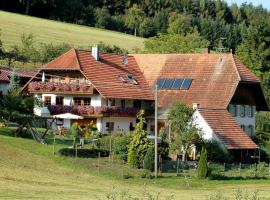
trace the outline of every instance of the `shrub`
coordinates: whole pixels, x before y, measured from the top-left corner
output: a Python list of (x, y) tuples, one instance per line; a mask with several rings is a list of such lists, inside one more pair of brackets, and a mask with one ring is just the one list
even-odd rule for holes
[(154, 177), (151, 172), (152, 171), (146, 170), (142, 173), (141, 178), (153, 179)]
[(128, 134), (121, 136), (115, 136), (114, 138), (113, 153), (119, 155), (121, 159), (127, 161), (128, 147), (128, 145), (130, 141), (130, 135)]
[(217, 162), (224, 163), (230, 162), (232, 158), (228, 151), (224, 148), (222, 148), (222, 147), (219, 143), (215, 142), (210, 142), (205, 144), (205, 147), (207, 151), (207, 155), (208, 159), (209, 160), (213, 162)]
[(201, 151), (200, 158), (198, 166), (198, 178), (203, 179), (207, 177), (208, 170), (207, 161), (207, 152), (205, 148), (203, 147)]
[(166, 137), (166, 134), (164, 128), (161, 128), (159, 132), (159, 135), (161, 139), (161, 143), (159, 144), (158, 149), (159, 152), (158, 152), (162, 159), (167, 159), (169, 154), (169, 142)]
[[(107, 150), (101, 149), (77, 149), (77, 155), (78, 157), (87, 158), (97, 158), (100, 152), (100, 156), (102, 157), (105, 157), (109, 155), (109, 152)], [(63, 148), (58, 151), (58, 154), (62, 156), (66, 156), (75, 157), (76, 155), (76, 149), (64, 148)]]
[(155, 154), (154, 153), (154, 149), (153, 147), (149, 147), (145, 155), (144, 160), (144, 169), (151, 171), (155, 170), (154, 169), (154, 158)]

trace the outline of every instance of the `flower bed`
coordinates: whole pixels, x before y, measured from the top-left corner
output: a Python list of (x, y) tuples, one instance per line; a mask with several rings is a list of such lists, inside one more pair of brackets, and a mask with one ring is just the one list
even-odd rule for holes
[(95, 107), (91, 106), (84, 107), (86, 106), (71, 106), (53, 105), (48, 105), (48, 108), (52, 116), (53, 115), (65, 113), (72, 113), (78, 115), (86, 116), (95, 115), (102, 115), (115, 116), (113, 115), (122, 116), (136, 116), (139, 110), (140, 109), (134, 108), (118, 108), (103, 106), (99, 106)]

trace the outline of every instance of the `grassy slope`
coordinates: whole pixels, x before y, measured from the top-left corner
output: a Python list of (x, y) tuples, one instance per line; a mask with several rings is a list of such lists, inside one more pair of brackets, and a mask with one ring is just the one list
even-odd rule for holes
[(2, 34), (2, 38), (4, 45), (10, 46), (16, 44), (20, 44), (20, 38), (22, 33), (32, 33), (36, 38), (37, 42), (52, 43), (60, 43), (64, 42), (69, 43), (73, 46), (78, 47), (88, 47), (92, 45), (101, 41), (107, 44), (116, 45), (126, 49), (131, 50), (135, 48), (142, 48), (144, 39), (121, 33), (83, 26), (42, 19), (38, 18), (21, 15), (7, 12), (0, 11), (0, 27)]
[(124, 180), (110, 175), (101, 174), (98, 176), (92, 165), (97, 159), (79, 159), (65, 158), (52, 155), (52, 145), (41, 145), (30, 139), (24, 139), (1, 135), (4, 129), (0, 129), (0, 199), (93, 199), (97, 199), (97, 197), (104, 197), (115, 187), (120, 191), (128, 191), (133, 195), (140, 196), (145, 187), (149, 193), (156, 194), (161, 191), (161, 196), (174, 195), (174, 199), (204, 199), (210, 193), (217, 191), (221, 191), (227, 195), (232, 194), (236, 188), (240, 188), (251, 191), (258, 189), (263, 197), (270, 197), (270, 186), (269, 181), (257, 181), (205, 181), (191, 180), (191, 189), (185, 189), (184, 184), (184, 179), (179, 177), (163, 178), (156, 180), (141, 179), (137, 178)]

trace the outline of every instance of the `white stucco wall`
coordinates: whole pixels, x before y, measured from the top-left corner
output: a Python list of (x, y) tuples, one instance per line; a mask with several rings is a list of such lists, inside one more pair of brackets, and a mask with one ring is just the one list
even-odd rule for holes
[(194, 121), (193, 122), (201, 131), (203, 139), (209, 141), (213, 140), (215, 138), (214, 133), (212, 129), (208, 124), (203, 117), (199, 112), (198, 110), (194, 112), (193, 119)]
[(112, 131), (117, 131), (118, 129), (124, 132), (129, 132), (130, 121), (131, 123), (132, 121), (134, 128), (136, 124), (136, 118), (134, 117), (135, 118), (129, 117), (105, 117), (107, 118), (103, 118), (102, 123), (102, 127), (100, 132), (104, 133), (108, 133), (106, 131), (106, 122), (114, 122), (114, 130)]
[(0, 91), (1, 91), (3, 95), (7, 95), (8, 93), (8, 85), (10, 84), (6, 83), (0, 83)]
[(92, 95), (91, 98), (91, 106), (101, 106), (102, 104), (102, 99), (100, 95)]
[(97, 128), (99, 132), (102, 132), (102, 123), (103, 119), (101, 118), (97, 118), (96, 124), (96, 128)]

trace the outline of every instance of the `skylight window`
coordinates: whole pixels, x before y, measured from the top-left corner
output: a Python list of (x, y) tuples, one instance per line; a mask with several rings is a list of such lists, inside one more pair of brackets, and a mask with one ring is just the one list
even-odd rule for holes
[(157, 80), (157, 83), (158, 89), (165, 90), (163, 89), (172, 90), (188, 90), (190, 88), (192, 81), (192, 79), (188, 78), (161, 78)]
[(125, 78), (121, 75), (120, 76), (119, 74), (118, 79), (123, 82), (127, 82)]
[(120, 75), (118, 76), (118, 80), (122, 81), (124, 83), (130, 83), (134, 85), (138, 85), (138, 81), (132, 76), (134, 75), (129, 74), (127, 75)]
[(126, 76), (128, 77), (128, 79), (132, 84), (137, 85), (138, 85), (138, 84), (137, 80), (133, 77), (134, 76), (130, 74)]

